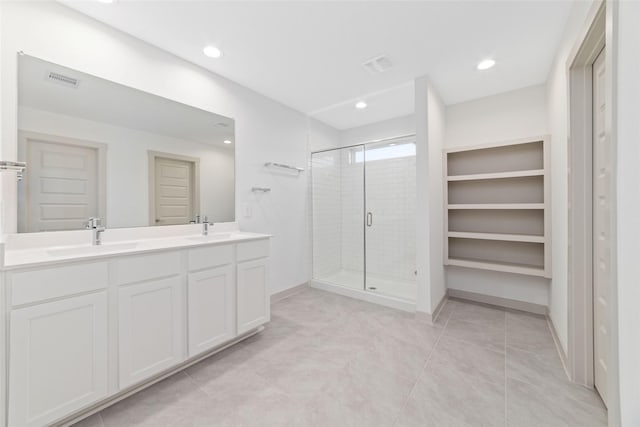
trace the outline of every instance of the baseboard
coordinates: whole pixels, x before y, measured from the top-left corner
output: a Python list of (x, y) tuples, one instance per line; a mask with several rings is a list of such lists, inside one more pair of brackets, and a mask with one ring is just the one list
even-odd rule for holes
[(270, 296), (270, 303), (273, 304), (279, 301), (289, 297), (295, 294), (300, 292), (309, 287), (309, 282), (306, 282), (299, 285), (275, 293)]
[(449, 288), (447, 292), (449, 298), (458, 298), (481, 303), (527, 312), (544, 316), (547, 316), (547, 307), (543, 305), (499, 297)]
[(446, 292), (445, 294), (439, 302), (432, 314), (431, 317), (431, 323), (434, 324), (437, 320), (448, 299), (448, 295)]
[(568, 359), (566, 354), (559, 339), (555, 326), (552, 321), (547, 311), (546, 317), (547, 323), (549, 328), (556, 347), (556, 349), (561, 360), (564, 369), (568, 379), (571, 379), (568, 369), (568, 362), (567, 364)]

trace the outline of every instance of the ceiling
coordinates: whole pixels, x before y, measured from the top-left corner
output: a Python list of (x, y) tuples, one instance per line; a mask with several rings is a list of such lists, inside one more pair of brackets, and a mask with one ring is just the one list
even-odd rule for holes
[[(422, 1), (147, 1), (119, 0), (112, 4), (89, 1), (64, 0), (63, 4), (241, 84), (293, 108), (313, 116), (341, 130), (411, 113), (413, 108), (412, 82), (417, 77), (427, 75), (448, 105), (545, 82), (572, 5), (570, 0)], [(385, 53), (393, 63), (392, 69), (373, 75), (362, 67), (363, 61)], [(203, 46), (216, 45), (224, 53), (218, 60), (205, 57), (202, 52)], [(489, 56), (497, 61), (495, 68), (482, 72), (475, 69), (476, 64)], [(370, 107), (355, 111), (354, 103), (362, 98)]]
[[(172, 137), (182, 140), (198, 142), (222, 148), (232, 148), (232, 144), (228, 145), (222, 141), (234, 139), (234, 120), (121, 85), (116, 83), (26, 55), (21, 55), (19, 59), (18, 89), (19, 97), (19, 105), (64, 115)], [(79, 81), (77, 88), (52, 81), (47, 77), (51, 71)]]

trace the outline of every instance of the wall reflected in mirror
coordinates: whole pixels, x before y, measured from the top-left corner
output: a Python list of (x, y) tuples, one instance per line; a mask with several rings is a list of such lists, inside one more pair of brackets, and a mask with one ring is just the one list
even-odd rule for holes
[(27, 162), (27, 172), (19, 184), (18, 232), (33, 232), (83, 229), (89, 217), (100, 217), (109, 228), (185, 224), (206, 215), (210, 222), (235, 221), (235, 170), (234, 165), (235, 141), (234, 120), (26, 55), (19, 55), (18, 118), (18, 150), (20, 160)]

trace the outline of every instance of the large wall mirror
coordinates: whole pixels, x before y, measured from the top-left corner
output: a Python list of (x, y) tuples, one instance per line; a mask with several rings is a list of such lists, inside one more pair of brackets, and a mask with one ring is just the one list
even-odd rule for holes
[(169, 100), (27, 55), (19, 55), (18, 128), (18, 149), (20, 160), (27, 162), (27, 172), (19, 184), (18, 232), (32, 232), (82, 229), (89, 217), (101, 217), (108, 228), (186, 224), (206, 215), (211, 222), (235, 221), (234, 120)]

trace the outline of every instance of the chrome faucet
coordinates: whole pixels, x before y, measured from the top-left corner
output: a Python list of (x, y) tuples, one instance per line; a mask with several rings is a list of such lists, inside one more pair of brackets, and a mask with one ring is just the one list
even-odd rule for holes
[(204, 219), (202, 223), (203, 225), (203, 233), (202, 231), (203, 236), (207, 236), (209, 232), (209, 226), (214, 224), (210, 224), (208, 221), (208, 220), (207, 216), (204, 216)]
[(95, 245), (101, 245), (102, 243), (101, 238), (102, 234), (105, 230), (105, 227), (101, 225), (101, 219), (96, 217), (90, 217), (85, 228), (93, 231), (93, 235), (92, 244)]

